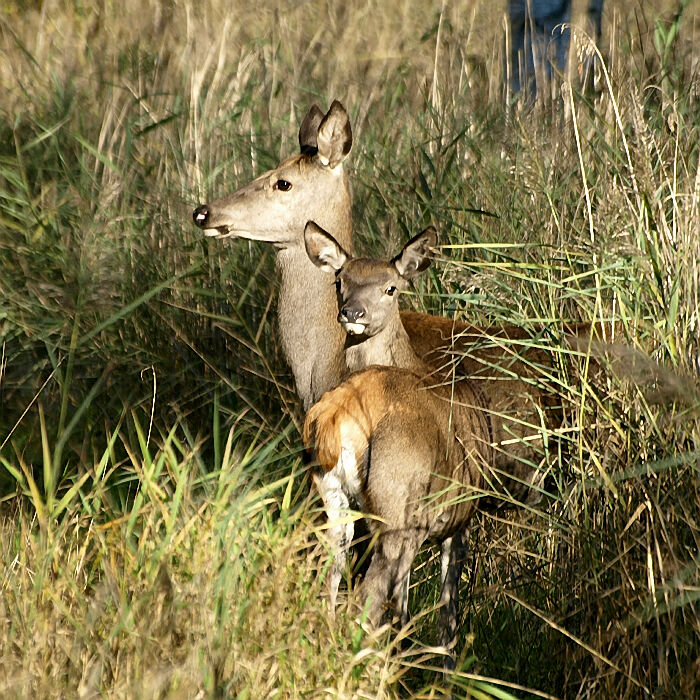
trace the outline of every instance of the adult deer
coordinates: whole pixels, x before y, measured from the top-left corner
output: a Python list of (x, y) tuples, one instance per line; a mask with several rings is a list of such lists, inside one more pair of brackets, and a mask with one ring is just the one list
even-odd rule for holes
[(343, 163), (352, 146), (352, 133), (347, 113), (339, 101), (334, 101), (326, 114), (313, 104), (302, 123), (299, 132), (300, 153), (283, 161), (277, 168), (265, 173), (233, 194), (197, 207), (193, 214), (195, 224), (204, 230), (206, 236), (222, 238), (230, 236), (268, 242), (276, 247), (276, 264), (280, 279), (278, 306), (279, 333), (284, 354), (292, 370), (299, 395), (306, 410), (327, 391), (338, 384), (346, 372), (343, 356), (344, 332), (333, 319), (335, 293), (326, 276), (310, 262), (305, 252), (303, 236), (305, 223), (312, 218), (337, 233), (337, 238), (347, 249), (352, 250), (351, 198)]
[[(346, 362), (350, 370), (361, 370), (326, 395), (308, 412), (304, 427), (304, 442), (315, 449), (322, 473), (315, 479), (327, 509), (330, 536), (336, 557), (331, 577), (331, 600), (333, 604), (345, 561), (345, 551), (353, 536), (353, 521), (342, 514), (353, 503), (370, 515), (369, 526), (378, 535), (371, 561), (359, 591), (373, 625), (378, 623), (388, 598), (403, 605), (410, 566), (424, 540), (449, 544), (443, 551), (440, 641), (448, 649), (457, 641), (458, 588), (462, 559), (450, 545), (454, 536), (460, 537), (482, 494), (494, 462), (493, 433), (486, 397), (470, 380), (451, 382), (415, 354), (400, 318), (397, 297), (408, 281), (430, 265), (431, 248), (436, 244), (436, 231), (432, 227), (415, 236), (392, 261), (353, 258), (332, 236), (310, 221), (304, 233), (308, 257), (322, 270), (335, 274), (339, 310), (337, 318), (347, 333)], [(451, 667), (451, 656), (446, 656), (446, 665)]]

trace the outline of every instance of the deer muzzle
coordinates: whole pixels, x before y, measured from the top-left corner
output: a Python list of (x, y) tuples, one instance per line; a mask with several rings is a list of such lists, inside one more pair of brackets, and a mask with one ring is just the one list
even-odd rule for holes
[(351, 335), (362, 335), (366, 331), (367, 325), (365, 319), (365, 311), (361, 309), (349, 307), (346, 306), (341, 309), (338, 315), (338, 320), (341, 324), (346, 332)]
[(219, 237), (227, 235), (230, 233), (229, 227), (225, 226), (211, 227), (209, 224), (211, 217), (210, 209), (206, 203), (196, 208), (193, 213), (193, 220), (196, 226), (203, 229), (204, 235), (208, 237)]

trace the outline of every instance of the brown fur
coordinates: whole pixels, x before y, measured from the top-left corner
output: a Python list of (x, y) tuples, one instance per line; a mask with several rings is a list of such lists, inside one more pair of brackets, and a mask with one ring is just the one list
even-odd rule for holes
[[(398, 435), (403, 429), (402, 420), (411, 415), (418, 417), (411, 421), (422, 429), (408, 436), (408, 444), (415, 446), (422, 442), (432, 442), (428, 451), (435, 456), (431, 474), (459, 482), (461, 486), (479, 487), (483, 482), (483, 471), (491, 458), (488, 427), (484, 416), (483, 403), (468, 383), (461, 385), (457, 391), (458, 401), (453, 398), (451, 387), (437, 386), (409, 371), (390, 367), (372, 367), (350, 376), (343, 384), (327, 393), (307, 414), (303, 431), (303, 439), (307, 448), (315, 448), (319, 463), (326, 472), (333, 469), (340, 459), (341, 447), (352, 446), (357, 462), (365, 462), (374, 437), (379, 430)], [(455, 430), (455, 423), (463, 427), (463, 433), (458, 437)], [(396, 454), (394, 459), (400, 463), (402, 455)], [(345, 440), (339, 439), (342, 430)]]
[[(322, 271), (334, 274), (338, 298), (338, 320), (348, 332), (345, 354), (347, 367), (360, 371), (325, 396), (310, 410), (303, 430), (306, 446), (314, 446), (325, 477), (318, 482), (331, 523), (351, 500), (383, 523), (372, 520), (372, 527), (380, 536), (362, 589), (365, 600), (373, 596), (370, 618), (376, 623), (385, 599), (391, 595), (401, 604), (402, 617), (407, 618), (406, 590), (401, 581), (408, 580), (408, 568), (422, 542), (431, 537), (441, 541), (443, 559), (441, 641), (448, 646), (455, 639), (463, 530), (485, 485), (494, 482), (493, 418), (476, 383), (467, 380), (451, 381), (449, 371), (436, 372), (414, 352), (398, 311), (398, 296), (412, 278), (429, 267), (437, 233), (432, 226), (412, 238), (392, 261), (355, 258), (328, 232), (311, 220), (305, 227), (305, 247), (310, 260)], [(336, 560), (331, 574), (331, 601), (335, 600), (344, 560), (343, 551), (353, 536), (350, 528), (330, 524)], [(384, 564), (379, 570), (375, 558)]]
[[(469, 380), (451, 381), (448, 372), (435, 372), (414, 352), (398, 311), (398, 295), (411, 279), (428, 267), (438, 234), (432, 226), (412, 238), (392, 261), (354, 258), (327, 232), (311, 221), (305, 228), (305, 246), (310, 259), (322, 270), (335, 274), (339, 308), (338, 319), (348, 332), (345, 355), (348, 368), (361, 370), (320, 400), (307, 417), (304, 434), (307, 445), (315, 444), (319, 461), (326, 474), (319, 484), (331, 523), (351, 497), (374, 518), (370, 526), (380, 537), (361, 591), (364, 600), (372, 599), (369, 616), (375, 623), (388, 596), (400, 603), (403, 619), (407, 618), (406, 585), (410, 564), (423, 540), (433, 538), (441, 542), (443, 560), (440, 641), (449, 648), (456, 638), (459, 583), (462, 561), (463, 530), (486, 483), (492, 483), (494, 461), (492, 420), (479, 387)], [(350, 529), (332, 525), (335, 559), (331, 577), (331, 600), (335, 600), (345, 548), (353, 535)]]
[[(309, 262), (304, 246), (303, 233), (306, 222), (311, 219), (333, 232), (346, 251), (352, 252), (351, 192), (341, 165), (353, 142), (347, 112), (335, 101), (325, 116), (315, 105), (308, 113), (299, 132), (300, 155), (287, 160), (229, 196), (199, 206), (192, 217), (208, 236), (233, 236), (270, 243), (276, 247), (276, 263), (280, 279), (278, 321), (282, 348), (293, 372), (297, 390), (307, 410), (347, 374), (344, 333), (335, 319), (336, 297), (331, 278)], [(518, 438), (539, 421), (540, 409), (549, 401), (546, 391), (525, 381), (535, 374), (528, 363), (551, 364), (545, 352), (528, 349), (520, 358), (509, 343), (501, 343), (501, 339), (525, 340), (529, 335), (517, 327), (483, 330), (444, 318), (406, 313), (401, 316), (414, 351), (434, 367), (444, 367), (442, 381), (449, 385), (455, 353), (466, 353), (459, 360), (459, 374), (475, 377), (476, 382), (455, 382), (474, 397), (455, 401), (465, 403), (479, 420), (462, 422), (460, 408), (445, 408), (435, 426), (459, 426), (458, 435), (469, 440), (502, 442), (502, 438)], [(392, 413), (388, 408), (383, 420), (375, 417), (357, 397), (336, 395), (335, 411), (341, 411), (344, 400), (356, 423), (350, 431), (357, 446), (367, 442), (365, 430), (371, 428), (370, 451), (375, 440), (378, 452), (389, 445), (388, 434), (408, 461), (413, 458), (408, 442), (413, 435), (427, 438), (420, 444), (458, 444), (452, 432), (424, 430), (418, 410), (407, 416), (408, 406), (423, 408), (423, 396), (434, 396), (425, 403), (434, 406), (452, 396), (452, 387), (429, 393), (414, 386), (412, 396)], [(522, 442), (515, 447), (509, 446), (505, 464), (502, 457), (495, 458), (501, 471), (516, 484), (524, 481), (519, 470), (530, 468), (519, 458), (518, 449), (529, 453), (529, 443)], [(320, 432), (327, 467), (338, 452), (329, 428)], [(320, 408), (309, 414), (318, 418), (308, 430), (316, 437), (320, 425), (330, 424), (331, 408), (322, 413)], [(411, 362), (413, 352), (393, 352), (391, 362)], [(368, 505), (381, 502), (380, 490), (368, 490)], [(382, 454), (390, 481), (392, 477), (389, 451)], [(444, 481), (452, 466), (437, 468)], [(362, 384), (361, 395), (369, 398), (372, 391)], [(396, 536), (386, 547), (402, 546)], [(443, 488), (428, 479), (428, 489)], [(285, 180), (292, 188), (276, 186)], [(488, 404), (476, 399), (481, 396), (488, 397)], [(461, 397), (462, 388), (457, 388), (456, 396)], [(384, 398), (392, 394), (385, 387)], [(427, 464), (435, 455), (426, 455)]]
[[(554, 356), (543, 347), (547, 341), (535, 342), (532, 332), (516, 326), (506, 325), (483, 328), (465, 322), (413, 312), (401, 312), (401, 321), (417, 355), (431, 366), (441, 368), (439, 373), (467, 378), (485, 397), (495, 449), (493, 476), (488, 485), (497, 497), (483, 502), (483, 508), (499, 507), (505, 503), (536, 502), (540, 497), (540, 487), (546, 475), (543, 451), (544, 433), (560, 427), (563, 415), (555, 383), (550, 380)], [(612, 330), (600, 324), (581, 323), (565, 325), (563, 343), (565, 351), (585, 349), (591, 335), (601, 335)], [(533, 465), (541, 464), (542, 469), (533, 469)]]

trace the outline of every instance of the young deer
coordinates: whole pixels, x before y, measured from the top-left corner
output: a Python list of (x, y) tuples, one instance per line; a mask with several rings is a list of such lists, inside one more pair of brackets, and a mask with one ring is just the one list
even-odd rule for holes
[(312, 220), (305, 227), (305, 247), (310, 260), (322, 271), (334, 274), (339, 306), (337, 318), (347, 335), (345, 346), (345, 363), (351, 372), (373, 365), (387, 365), (410, 369), (422, 374), (430, 373), (429, 365), (415, 353), (401, 319), (398, 307), (398, 297), (411, 279), (430, 266), (431, 248), (437, 244), (437, 232), (433, 227), (427, 228), (408, 242), (397, 256), (389, 261), (364, 258), (353, 258), (333, 237)]
[[(406, 316), (398, 311), (398, 296), (410, 280), (431, 265), (430, 248), (436, 244), (437, 231), (431, 227), (416, 236), (390, 261), (355, 258), (332, 236), (311, 220), (305, 227), (305, 244), (310, 260), (322, 271), (335, 273), (339, 307), (338, 320), (347, 333), (345, 345), (345, 363), (350, 371), (360, 370), (373, 364), (395, 366), (409, 369), (423, 377), (431, 375), (434, 383), (444, 383), (457, 390), (465, 383), (465, 374), (472, 385), (488, 397), (491, 440), (496, 450), (492, 467), (488, 472), (489, 487), (503, 499), (515, 503), (538, 497), (538, 490), (531, 487), (543, 478), (533, 463), (538, 448), (530, 444), (539, 431), (559, 418), (550, 406), (543, 390), (531, 384), (534, 362), (547, 363), (544, 351), (530, 351), (523, 360), (508, 345), (490, 344), (483, 347), (478, 355), (480, 367), (464, 374), (465, 364), (447, 363), (441, 368), (427, 362), (416, 353), (404, 324)], [(457, 340), (468, 337), (472, 342), (487, 339), (506, 340), (497, 330), (485, 331), (470, 327)], [(498, 362), (509, 365), (506, 373), (499, 373)], [(508, 341), (517, 337), (513, 329), (509, 329)]]
[[(305, 229), (306, 250), (312, 262), (322, 270), (335, 273), (340, 323), (347, 333), (345, 356), (349, 370), (358, 371), (378, 364), (401, 368), (411, 372), (385, 374), (378, 368), (352, 376), (348, 382), (326, 396), (309, 412), (304, 433), (307, 442), (317, 435), (321, 444), (331, 439), (339, 439), (339, 461), (334, 463), (323, 446), (316, 447), (324, 473), (317, 478), (317, 485), (326, 505), (335, 560), (331, 573), (331, 602), (333, 606), (346, 561), (345, 553), (353, 535), (353, 520), (340, 517), (352, 502), (363, 510), (368, 503), (363, 491), (359, 455), (344, 447), (347, 426), (332, 426), (339, 415), (348, 415), (353, 403), (348, 394), (358, 397), (357, 410), (373, 397), (372, 381), (391, 383), (394, 400), (402, 400), (414, 408), (429, 406), (426, 416), (417, 410), (423, 425), (419, 435), (431, 435), (430, 446), (439, 445), (438, 455), (418, 461), (417, 467), (450, 478), (440, 488), (461, 503), (449, 510), (449, 528), (418, 527), (415, 531), (420, 546), (420, 533), (441, 543), (442, 553), (441, 617), (440, 640), (449, 649), (456, 641), (460, 575), (463, 561), (463, 531), (493, 460), (488, 408), (476, 386), (464, 381), (456, 382), (431, 368), (415, 353), (399, 316), (398, 296), (412, 278), (430, 266), (431, 248), (436, 245), (437, 233), (432, 226), (416, 236), (390, 261), (351, 257), (333, 237), (310, 220)], [(377, 565), (370, 563), (370, 582), (363, 585), (364, 596), (377, 585), (373, 578), (379, 566), (389, 582), (389, 594), (401, 611), (402, 623), (407, 619), (408, 568), (412, 559), (386, 567), (386, 554), (380, 553)], [(410, 444), (417, 439), (413, 432), (402, 433), (417, 423), (416, 416), (403, 411), (409, 423), (383, 425), (395, 419), (370, 402), (367, 415), (378, 409), (383, 433), (396, 441)], [(366, 443), (372, 455), (365, 467), (380, 472), (384, 465), (377, 463), (375, 448), (379, 439), (374, 437)], [(379, 583), (379, 609), (384, 604), (387, 581)], [(384, 504), (375, 498), (373, 515), (379, 515)], [(413, 505), (416, 518), (420, 506)], [(335, 410), (337, 400), (344, 402)], [(331, 422), (318, 430), (325, 420)], [(374, 606), (370, 615), (378, 615)], [(452, 665), (448, 655), (446, 665)]]
[(323, 473), (315, 479), (326, 506), (335, 560), (331, 574), (331, 602), (333, 606), (345, 563), (345, 552), (353, 537), (353, 521), (342, 514), (352, 503), (382, 521), (369, 526), (381, 534), (360, 592), (365, 600), (371, 596), (370, 619), (376, 623), (388, 597), (398, 603), (405, 623), (408, 575), (412, 561), (424, 539), (434, 539), (442, 543), (441, 643), (451, 649), (457, 633), (458, 587), (462, 564), (462, 535), (493, 461), (490, 420), (484, 398), (472, 383), (465, 381), (450, 383), (415, 354), (400, 318), (397, 298), (410, 280), (430, 265), (431, 248), (436, 244), (437, 233), (432, 226), (416, 236), (390, 261), (351, 257), (333, 237), (311, 221), (305, 228), (306, 247), (310, 260), (322, 270), (335, 274), (340, 323), (347, 333), (346, 364), (351, 371), (369, 370), (352, 375), (349, 380), (323, 397), (309, 412), (304, 427), (304, 443), (315, 448)]

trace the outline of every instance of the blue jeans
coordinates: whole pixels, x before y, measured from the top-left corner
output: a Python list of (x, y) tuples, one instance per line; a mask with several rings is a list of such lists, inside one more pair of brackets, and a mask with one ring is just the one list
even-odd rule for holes
[[(560, 26), (571, 22), (571, 0), (509, 0), (508, 8), (511, 36), (510, 67), (510, 86), (513, 93), (518, 93), (525, 88), (533, 98), (537, 91), (536, 77), (543, 76), (549, 81), (553, 67), (562, 72), (565, 72), (570, 39), (569, 28)], [(596, 42), (600, 39), (603, 0), (589, 0), (588, 15), (594, 29)]]

